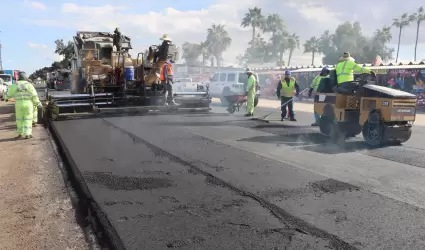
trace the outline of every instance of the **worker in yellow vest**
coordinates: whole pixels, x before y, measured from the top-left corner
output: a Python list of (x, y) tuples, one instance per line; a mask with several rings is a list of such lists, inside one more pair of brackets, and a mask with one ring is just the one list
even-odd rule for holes
[[(321, 81), (323, 78), (327, 78), (331, 77), (329, 75), (330, 71), (329, 71), (328, 67), (323, 67), (321, 71), (313, 80), (309, 90), (309, 99), (313, 94), (313, 99), (315, 94), (316, 95), (318, 89)], [(310, 126), (319, 126), (319, 123), (320, 117), (315, 111), (314, 114), (315, 122)]]
[(293, 109), (293, 101), (294, 89), (296, 92), (296, 96), (300, 95), (299, 94), (299, 86), (295, 78), (291, 77), (291, 72), (289, 71), (285, 71), (285, 75), (283, 79), (281, 79), (277, 86), (277, 88), (276, 92), (277, 96), (281, 101), (281, 121), (282, 121), (286, 119), (287, 109), (288, 106), (290, 121), (296, 121), (295, 117), (295, 113)]
[(368, 73), (373, 75), (374, 77), (375, 73), (369, 69), (365, 68), (360, 65), (355, 63), (355, 59), (351, 57), (349, 52), (344, 52), (343, 56), (341, 56), (335, 68), (337, 78), (337, 82), (338, 88), (345, 89), (343, 90), (348, 90), (352, 89), (351, 84), (354, 80), (354, 72), (362, 74), (363, 73)]
[(253, 116), (254, 114), (254, 103), (256, 91), (256, 79), (254, 75), (253, 76), (253, 71), (250, 70), (250, 68), (246, 68), (246, 73), (248, 77), (247, 85), (245, 87), (245, 93), (247, 97), (247, 114), (245, 114), (245, 117)]

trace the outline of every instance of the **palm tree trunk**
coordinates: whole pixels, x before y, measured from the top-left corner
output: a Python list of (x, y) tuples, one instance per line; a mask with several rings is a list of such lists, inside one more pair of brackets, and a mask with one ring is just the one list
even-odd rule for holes
[(288, 66), (290, 66), (291, 59), (292, 57), (293, 49), (291, 49), (289, 55), (288, 62)]
[(418, 20), (417, 24), (416, 39), (415, 43), (414, 56), (414, 60), (416, 63), (417, 55), (417, 49), (418, 41), (419, 33), (420, 23)]
[(284, 53), (282, 49), (280, 52), (280, 63), (282, 64), (283, 59), (283, 55)]
[(311, 65), (313, 66), (314, 65), (315, 53), (316, 52), (312, 52), (312, 61)]
[(396, 64), (398, 61), (399, 51), (400, 47), (401, 37), (402, 27), (400, 27), (399, 32), (398, 44), (397, 51), (396, 60)]
[(252, 48), (255, 48), (255, 33), (256, 29), (254, 25), (252, 31)]

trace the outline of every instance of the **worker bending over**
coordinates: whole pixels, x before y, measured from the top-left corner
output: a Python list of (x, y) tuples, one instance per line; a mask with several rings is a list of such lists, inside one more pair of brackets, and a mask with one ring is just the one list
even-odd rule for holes
[(17, 130), (18, 134), (17, 139), (22, 138), (27, 139), (32, 138), (32, 129), (33, 113), (34, 107), (41, 106), (35, 87), (28, 80), (24, 72), (20, 72), (18, 75), (18, 80), (16, 83), (9, 86), (5, 99), (6, 103), (10, 98), (15, 98), (15, 111)]
[(296, 96), (300, 95), (299, 94), (299, 86), (295, 78), (291, 77), (291, 72), (289, 71), (285, 71), (285, 74), (284, 79), (281, 79), (277, 86), (277, 90), (276, 92), (277, 96), (281, 101), (281, 121), (282, 121), (286, 118), (287, 110), (286, 110), (288, 106), (290, 121), (296, 121), (293, 106), (293, 99), (294, 89), (296, 92)]
[(374, 77), (375, 73), (369, 69), (365, 68), (360, 65), (355, 63), (355, 59), (351, 57), (349, 52), (344, 52), (343, 56), (341, 57), (336, 65), (335, 69), (337, 78), (337, 82), (338, 88), (348, 91), (352, 89), (352, 83), (354, 80), (354, 72), (367, 73), (372, 74)]
[(243, 115), (246, 117), (253, 116), (254, 114), (254, 103), (256, 91), (256, 79), (254, 75), (253, 76), (253, 71), (250, 70), (250, 68), (247, 68), (246, 71), (248, 78), (247, 84), (245, 88), (245, 93), (247, 96), (247, 114)]
[[(321, 80), (324, 78), (327, 78), (331, 77), (329, 75), (330, 72), (328, 68), (327, 67), (323, 67), (319, 75), (316, 76), (313, 80), (309, 90), (309, 98), (311, 98), (311, 96), (315, 96), (320, 85)], [(315, 122), (310, 126), (319, 126), (320, 117), (315, 111), (314, 114)]]

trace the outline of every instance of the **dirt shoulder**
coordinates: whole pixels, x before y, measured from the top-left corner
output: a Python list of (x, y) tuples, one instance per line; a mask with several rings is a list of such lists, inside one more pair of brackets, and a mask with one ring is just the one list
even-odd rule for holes
[(15, 140), (15, 127), (13, 109), (13, 104), (0, 103), (0, 218), (0, 245), (2, 249), (89, 249), (82, 230), (77, 223), (76, 215), (54, 152), (47, 133), (43, 128), (39, 127), (33, 130), (34, 139), (28, 140)]

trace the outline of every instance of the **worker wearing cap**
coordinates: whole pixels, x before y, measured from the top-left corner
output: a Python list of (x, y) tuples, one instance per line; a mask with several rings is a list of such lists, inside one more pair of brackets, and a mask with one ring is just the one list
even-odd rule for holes
[(35, 106), (42, 106), (39, 99), (35, 87), (28, 80), (24, 72), (20, 72), (18, 75), (18, 81), (14, 84), (9, 87), (5, 99), (6, 103), (10, 97), (15, 99), (15, 113), (18, 136), (15, 138), (22, 138), (27, 139), (32, 138), (32, 131), (33, 111)]
[[(329, 78), (330, 77), (329, 75), (330, 71), (329, 71), (328, 67), (323, 67), (321, 71), (313, 80), (309, 90), (309, 99), (313, 94), (313, 96), (316, 94), (320, 84), (321, 80), (325, 78)], [(319, 126), (319, 123), (320, 117), (315, 111), (314, 114), (315, 122), (310, 126)]]
[(254, 114), (254, 103), (256, 91), (256, 79), (254, 75), (253, 76), (253, 71), (250, 70), (250, 68), (246, 68), (246, 73), (248, 77), (247, 85), (245, 87), (245, 93), (247, 96), (247, 114), (245, 114), (245, 117), (253, 116)]
[(282, 121), (286, 118), (287, 110), (286, 110), (288, 106), (288, 109), (291, 122), (292, 121), (296, 121), (295, 116), (295, 114), (293, 108), (293, 95), (294, 89), (296, 92), (296, 96), (300, 95), (299, 94), (299, 86), (295, 78), (291, 76), (291, 72), (289, 71), (285, 71), (285, 75), (283, 79), (280, 80), (277, 86), (277, 90), (276, 92), (277, 96), (281, 101), (281, 121)]
[(375, 73), (369, 69), (365, 68), (360, 65), (355, 63), (355, 59), (351, 57), (349, 52), (344, 52), (344, 53), (340, 58), (335, 68), (337, 79), (337, 84), (339, 89), (340, 87), (344, 88), (344, 85), (348, 84), (354, 81), (354, 72), (365, 73), (369, 73), (373, 75), (375, 75)]
[[(173, 74), (172, 63), (174, 63), (174, 61), (170, 59), (168, 59), (160, 69), (160, 81), (165, 85), (167, 92), (167, 100), (166, 104), (171, 105), (175, 105), (173, 93)], [(163, 41), (163, 44), (160, 46), (167, 46), (171, 43), (171, 39), (169, 38), (167, 34), (165, 34), (159, 39)]]

